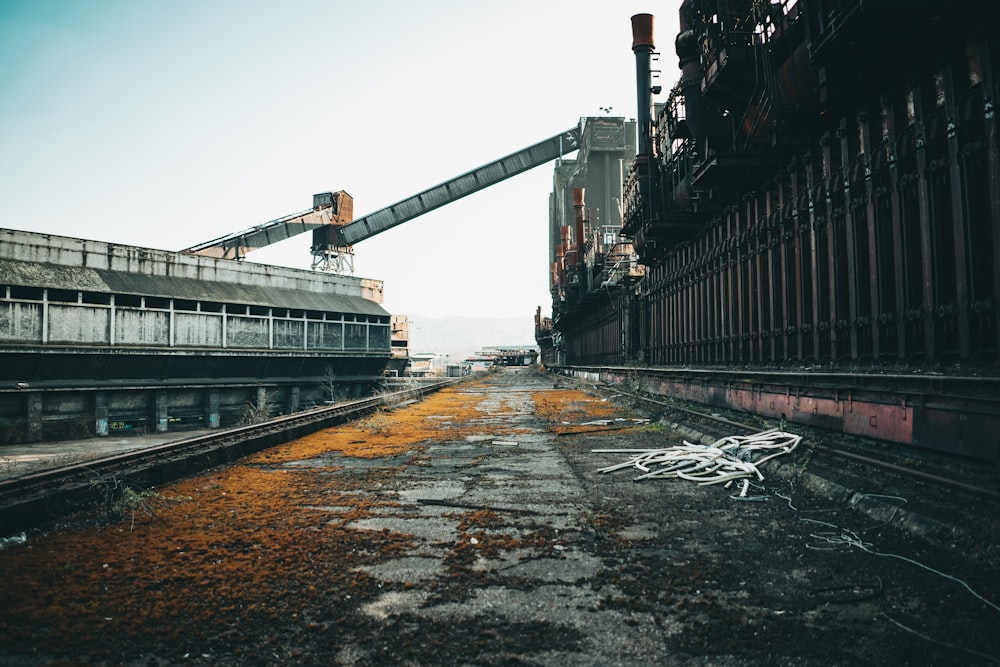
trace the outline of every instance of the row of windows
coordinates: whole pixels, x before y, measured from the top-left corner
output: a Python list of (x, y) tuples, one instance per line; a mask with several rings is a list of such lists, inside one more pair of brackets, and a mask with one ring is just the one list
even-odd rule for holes
[[(217, 313), (225, 312), (229, 314), (280, 318), (389, 324), (389, 316), (342, 313), (241, 304), (236, 304), (122, 294), (115, 294), (114, 305), (118, 307), (158, 310), (171, 310), (180, 311)], [(62, 303), (78, 303), (111, 306), (112, 294), (94, 292), (8, 285), (0, 285), (0, 300), (43, 301)]]

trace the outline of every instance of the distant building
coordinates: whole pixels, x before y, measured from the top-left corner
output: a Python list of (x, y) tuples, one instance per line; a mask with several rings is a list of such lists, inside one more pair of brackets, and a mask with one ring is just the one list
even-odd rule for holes
[(409, 321), (407, 315), (391, 315), (391, 328), (390, 341), (391, 358), (387, 363), (385, 375), (396, 377), (405, 375), (410, 364), (409, 343)]
[(489, 356), (471, 356), (462, 361), (462, 365), (467, 367), (474, 373), (487, 371), (494, 367), (495, 361), (493, 357)]
[(485, 348), (477, 354), (478, 357), (487, 357), (492, 359), (494, 364), (500, 366), (526, 366), (531, 365), (537, 362), (539, 355), (538, 349), (533, 346), (493, 346)]
[(416, 353), (409, 356), (410, 362), (407, 374), (414, 377), (430, 377), (445, 376), (447, 372), (448, 363), (450, 355), (443, 353)]

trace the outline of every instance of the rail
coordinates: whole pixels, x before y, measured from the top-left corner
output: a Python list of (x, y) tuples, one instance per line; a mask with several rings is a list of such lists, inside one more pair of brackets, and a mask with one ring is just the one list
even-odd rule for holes
[(31, 473), (0, 481), (0, 536), (35, 525), (74, 508), (73, 501), (83, 498), (95, 479), (120, 474), (133, 484), (153, 484), (166, 482), (240, 457), (376, 410), (380, 406), (412, 400), (459, 382), (466, 378), (451, 378), (444, 380), (357, 400), (314, 408), (253, 425), (239, 427)]
[[(818, 451), (993, 499), (1000, 499), (1000, 446), (994, 436), (1000, 426), (1000, 383), (997, 378), (950, 375), (861, 374), (836, 372), (732, 370), (700, 368), (649, 368), (618, 366), (562, 366), (552, 370), (602, 383), (647, 404), (753, 432), (761, 426), (737, 421), (752, 416), (766, 423), (787, 422), (839, 437), (837, 446), (815, 445)], [(911, 464), (915, 461), (948, 471), (944, 473), (924, 471)], [(709, 408), (707, 412), (692, 409), (684, 404)], [(889, 460), (892, 451), (905, 465)]]

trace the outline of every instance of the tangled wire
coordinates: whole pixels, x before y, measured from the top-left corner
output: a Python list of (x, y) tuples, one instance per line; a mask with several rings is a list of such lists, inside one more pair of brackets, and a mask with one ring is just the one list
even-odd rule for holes
[(599, 469), (599, 473), (608, 473), (627, 468), (635, 468), (642, 472), (635, 481), (653, 478), (675, 477), (705, 485), (725, 483), (727, 487), (735, 480), (743, 479), (742, 490), (739, 497), (746, 497), (751, 478), (764, 479), (759, 467), (768, 460), (790, 452), (798, 445), (802, 437), (775, 428), (746, 436), (726, 436), (709, 445), (698, 445), (685, 441), (680, 445), (664, 448), (641, 450), (594, 450), (605, 452), (628, 452), (632, 454), (626, 461)]

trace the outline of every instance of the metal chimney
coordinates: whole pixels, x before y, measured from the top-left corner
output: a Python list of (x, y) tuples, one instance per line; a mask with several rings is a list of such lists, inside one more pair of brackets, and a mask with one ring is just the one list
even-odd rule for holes
[(653, 16), (649, 14), (636, 14), (631, 17), (633, 37), (632, 49), (635, 55), (638, 104), (637, 122), (638, 126), (638, 135), (637, 154), (651, 154), (652, 138), (651, 96), (652, 92), (651, 67), (650, 68), (651, 56), (654, 50), (653, 33)]

